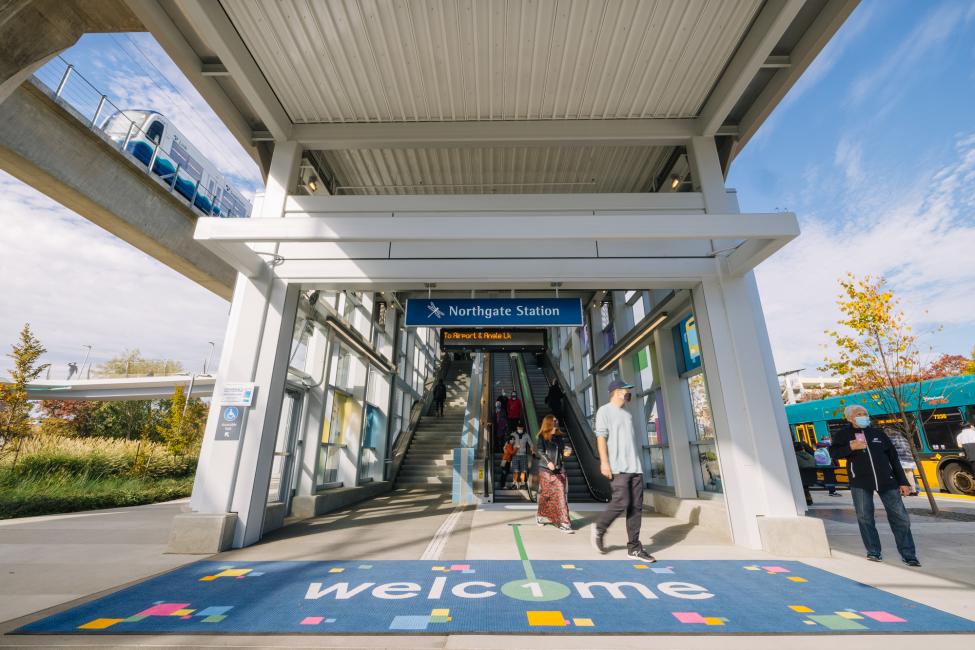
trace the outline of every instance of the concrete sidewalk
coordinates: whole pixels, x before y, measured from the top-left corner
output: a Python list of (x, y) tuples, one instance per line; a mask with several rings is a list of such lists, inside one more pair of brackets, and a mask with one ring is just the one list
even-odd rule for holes
[[(303, 521), (276, 531), (256, 546), (220, 554), (210, 559), (234, 561), (318, 559), (518, 559), (510, 524), (520, 524), (525, 547), (530, 557), (553, 559), (622, 559), (625, 555), (622, 521), (609, 530), (610, 553), (601, 557), (589, 546), (588, 523), (599, 509), (589, 503), (572, 511), (579, 532), (568, 536), (550, 527), (536, 527), (531, 507), (454, 508), (446, 495), (419, 490), (396, 492), (336, 513)], [(0, 624), (3, 634), (39, 616), (22, 615), (50, 606), (45, 615), (66, 608), (65, 602), (141, 579), (203, 557), (163, 555), (170, 519), (181, 510), (180, 502), (0, 523), (0, 568), (17, 579), (0, 581), (1, 618), (22, 617)], [(219, 636), (215, 635), (179, 636), (0, 636), (1, 647), (151, 647), (508, 648), (644, 648), (648, 647), (733, 649), (780, 648), (787, 642), (791, 650), (822, 649), (835, 636), (656, 636), (651, 640), (644, 636), (563, 636), (544, 634), (533, 636)], [(914, 524), (926, 569), (909, 569), (897, 563), (867, 563), (849, 529), (852, 510), (843, 499), (823, 499), (814, 511), (825, 519), (835, 551), (831, 559), (804, 559), (808, 564), (975, 621), (975, 590), (963, 569), (961, 579), (939, 575), (952, 565), (975, 566), (975, 545), (936, 545), (948, 523)], [(786, 559), (717, 541), (706, 530), (648, 512), (644, 516), (643, 537), (659, 560), (681, 559), (764, 560)], [(975, 637), (963, 635), (858, 635), (854, 642), (859, 649), (915, 648), (919, 641), (940, 648), (970, 648)], [(945, 552), (961, 553), (961, 561)]]

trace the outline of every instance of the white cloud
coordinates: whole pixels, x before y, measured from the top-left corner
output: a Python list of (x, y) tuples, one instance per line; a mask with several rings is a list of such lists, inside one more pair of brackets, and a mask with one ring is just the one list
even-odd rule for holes
[(937, 57), (931, 57), (931, 51), (946, 41), (954, 31), (962, 27), (975, 17), (975, 9), (962, 3), (947, 2), (941, 5), (920, 22), (881, 64), (868, 67), (866, 72), (856, 79), (851, 86), (849, 100), (853, 106), (858, 106), (867, 99), (889, 108), (906, 93), (909, 86), (906, 78), (909, 71), (919, 71), (923, 74), (926, 58), (929, 65), (937, 65)]
[[(972, 262), (975, 249), (975, 135), (958, 138), (956, 160), (919, 181), (914, 188), (890, 187), (858, 161), (858, 174), (869, 181), (846, 191), (840, 198), (847, 206), (842, 214), (811, 215), (803, 219), (801, 236), (756, 270), (778, 368), (807, 367), (811, 375), (822, 361), (826, 328), (834, 327), (839, 315), (835, 302), (839, 290), (838, 279), (848, 271), (858, 275), (886, 276), (914, 326), (922, 331), (943, 324), (971, 330), (970, 342), (975, 342), (975, 311), (970, 307), (975, 290), (975, 266)], [(962, 352), (966, 350), (942, 350), (946, 352)]]
[(862, 182), (864, 178), (862, 156), (862, 146), (848, 137), (842, 137), (838, 143), (835, 152), (834, 161), (843, 171), (847, 181), (852, 187)]
[[(125, 66), (141, 70), (144, 74), (113, 74), (107, 88), (103, 89), (120, 108), (150, 108), (163, 114), (222, 172), (230, 178), (249, 197), (263, 184), (258, 168), (236, 139), (150, 34), (121, 34), (111, 36), (118, 48), (129, 56)], [(104, 65), (105, 61), (120, 62), (120, 52), (104, 49), (94, 61)]]
[[(67, 361), (80, 362), (85, 354), (81, 345), (92, 344), (95, 363), (113, 356), (126, 349), (139, 348), (147, 357), (179, 359), (188, 370), (199, 370), (211, 340), (217, 344), (216, 361), (223, 338), (229, 303), (8, 175), (0, 172), (0, 221), (4, 227), (0, 239), (0, 352), (6, 354), (26, 321), (49, 350), (44, 361), (56, 363), (53, 376), (64, 373)], [(0, 374), (7, 374), (9, 359), (1, 357)]]

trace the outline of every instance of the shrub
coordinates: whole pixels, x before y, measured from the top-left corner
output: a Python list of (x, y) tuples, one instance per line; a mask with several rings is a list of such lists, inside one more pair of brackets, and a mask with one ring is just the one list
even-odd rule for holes
[(42, 436), (28, 439), (23, 445), (15, 466), (10, 467), (10, 460), (5, 463), (13, 476), (24, 478), (60, 475), (99, 479), (130, 476), (136, 466), (137, 453), (144, 458), (139, 468), (139, 475), (148, 479), (179, 478), (190, 476), (194, 473), (197, 459), (191, 456), (174, 456), (167, 452), (165, 446), (157, 443), (103, 438), (68, 438), (56, 436)]

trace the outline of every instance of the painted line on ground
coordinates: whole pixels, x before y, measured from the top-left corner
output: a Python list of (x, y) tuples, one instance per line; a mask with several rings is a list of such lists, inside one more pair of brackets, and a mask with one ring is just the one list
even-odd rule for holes
[(421, 556), (420, 560), (435, 560), (439, 559), (449, 537), (455, 527), (463, 510), (462, 506), (454, 509), (439, 528)]

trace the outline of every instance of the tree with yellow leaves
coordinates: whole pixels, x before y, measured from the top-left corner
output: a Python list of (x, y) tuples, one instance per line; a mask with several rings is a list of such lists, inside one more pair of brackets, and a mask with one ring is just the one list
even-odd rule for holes
[[(827, 355), (821, 370), (843, 378), (845, 384), (857, 390), (878, 390), (873, 398), (899, 421), (892, 428), (907, 441), (916, 465), (921, 468), (917, 453), (917, 428), (915, 419), (907, 413), (920, 409), (923, 398), (921, 356), (916, 335), (908, 323), (904, 312), (884, 278), (874, 278), (868, 275), (860, 279), (849, 273), (840, 283), (842, 290), (837, 304), (843, 317), (838, 321), (841, 329), (825, 331), (835, 344), (835, 355)], [(932, 511), (937, 514), (938, 508), (923, 469), (919, 474)]]

